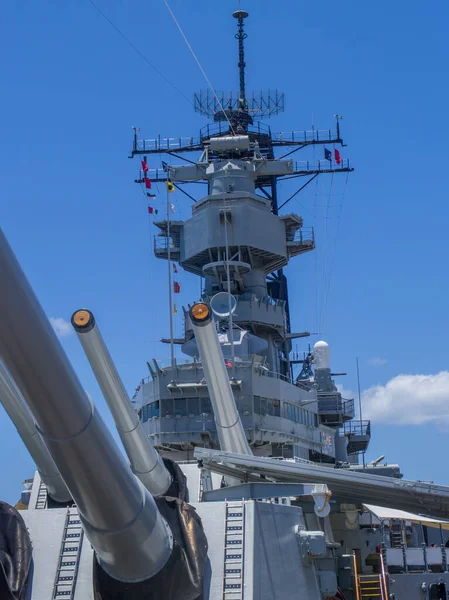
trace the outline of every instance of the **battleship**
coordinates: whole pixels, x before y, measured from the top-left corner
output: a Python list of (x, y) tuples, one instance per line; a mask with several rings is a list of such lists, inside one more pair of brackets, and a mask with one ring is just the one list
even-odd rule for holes
[[(299, 179), (298, 193), (319, 176), (352, 172), (352, 167), (337, 149), (343, 145), (338, 114), (333, 129), (274, 133), (262, 121), (284, 110), (284, 95), (277, 91), (248, 94), (245, 79), (246, 10), (234, 11), (237, 27), (239, 92), (225, 95), (209, 90), (194, 95), (194, 109), (212, 121), (195, 137), (140, 139), (135, 127), (131, 158), (138, 157), (140, 173), (136, 183), (146, 189), (159, 182), (165, 189), (167, 216), (155, 222), (154, 254), (168, 265), (170, 336), (162, 341), (172, 355), (167, 365), (152, 357), (133, 397), (129, 396), (100, 331), (101, 316), (84, 307), (74, 312), (71, 321), (111, 413), (126, 454), (121, 452), (74, 371), (3, 233), (0, 237), (0, 399), (37, 467), (15, 507), (0, 501), (0, 598), (6, 600), (114, 600), (118, 599), (191, 600), (388, 600), (440, 600), (449, 598), (449, 487), (404, 479), (397, 464), (383, 463), (384, 456), (366, 464), (364, 457), (372, 434), (370, 422), (355, 418), (354, 399), (343, 397), (335, 382), (329, 345), (320, 339), (301, 357), (292, 351), (294, 340), (308, 339), (310, 332), (292, 330), (286, 267), (291, 260), (315, 249), (314, 230), (304, 225), (302, 216), (282, 210), (290, 200), (278, 197), (278, 181)], [(171, 276), (180, 269), (199, 277), (204, 285), (201, 295), (183, 308), (183, 337), (174, 337), (172, 295), (179, 285)], [(170, 195), (178, 190), (193, 199), (191, 217), (183, 222), (171, 218)], [(323, 161), (295, 161), (294, 153), (315, 145), (324, 149)], [(184, 190), (190, 182), (207, 184), (207, 194), (197, 201)], [(179, 160), (177, 166), (161, 160), (162, 168), (150, 169), (153, 156)], [(186, 359), (176, 359), (175, 347), (179, 347)]]

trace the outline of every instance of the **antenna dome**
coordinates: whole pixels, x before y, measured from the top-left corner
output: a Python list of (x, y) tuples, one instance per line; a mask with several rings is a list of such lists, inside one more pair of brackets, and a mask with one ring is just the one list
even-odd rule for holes
[(314, 364), (316, 369), (330, 369), (330, 358), (329, 345), (324, 341), (319, 341), (315, 343), (313, 350)]

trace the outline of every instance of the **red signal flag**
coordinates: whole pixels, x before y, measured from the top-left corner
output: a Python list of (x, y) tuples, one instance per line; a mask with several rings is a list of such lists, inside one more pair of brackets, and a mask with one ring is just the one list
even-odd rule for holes
[(145, 160), (142, 160), (141, 163), (142, 167), (142, 171), (145, 173), (148, 172), (148, 166)]
[(341, 157), (340, 153), (338, 149), (334, 149), (334, 157), (337, 165), (340, 165), (341, 163)]
[(146, 189), (151, 189), (151, 180), (149, 178), (145, 177), (145, 185)]

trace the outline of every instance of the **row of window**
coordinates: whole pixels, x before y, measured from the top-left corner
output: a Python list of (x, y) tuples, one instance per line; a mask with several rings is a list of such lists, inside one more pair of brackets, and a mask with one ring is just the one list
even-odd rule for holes
[(317, 414), (295, 405), (283, 401), (282, 416), (287, 419), (295, 422), (303, 424), (307, 426), (313, 426), (318, 427), (318, 416)]
[[(282, 416), (288, 420), (310, 426), (318, 426), (318, 415), (309, 411), (292, 404), (275, 399), (266, 398), (258, 396), (246, 396), (242, 395), (236, 397), (237, 407), (241, 415), (255, 413), (261, 415)], [(157, 400), (150, 404), (145, 405), (140, 409), (139, 414), (142, 421), (145, 422), (154, 417), (175, 416), (198, 416), (204, 413), (211, 415), (213, 411), (210, 399), (204, 398), (193, 397), (191, 398), (180, 398)]]

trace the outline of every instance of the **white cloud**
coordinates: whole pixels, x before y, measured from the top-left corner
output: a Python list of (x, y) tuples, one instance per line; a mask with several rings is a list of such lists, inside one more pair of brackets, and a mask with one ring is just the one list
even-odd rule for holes
[(400, 375), (393, 378), (384, 385), (378, 385), (364, 390), (362, 395), (363, 417), (374, 421), (398, 425), (419, 425), (427, 423), (433, 423), (443, 425), (449, 425), (449, 371), (443, 371), (434, 375)]
[(56, 333), (59, 338), (65, 337), (72, 334), (73, 330), (71, 324), (60, 317), (54, 318), (56, 317), (50, 317), (49, 319), (52, 326)]
[(386, 364), (387, 362), (388, 361), (384, 358), (380, 357), (374, 357), (368, 360), (368, 364), (372, 366), (381, 366)]

